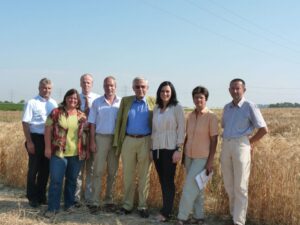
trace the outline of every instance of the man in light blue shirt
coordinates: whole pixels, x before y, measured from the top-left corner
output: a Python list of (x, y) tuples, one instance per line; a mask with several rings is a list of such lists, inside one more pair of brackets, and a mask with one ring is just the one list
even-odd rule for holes
[(94, 159), (93, 164), (92, 189), (91, 205), (90, 207), (91, 213), (96, 213), (100, 208), (100, 199), (102, 184), (102, 178), (107, 168), (106, 187), (106, 192), (104, 200), (106, 210), (112, 211), (116, 208), (113, 199), (113, 195), (115, 180), (119, 162), (119, 155), (117, 154), (112, 146), (113, 137), (117, 115), (120, 106), (121, 98), (116, 95), (116, 79), (112, 76), (107, 76), (103, 82), (103, 86), (105, 94), (94, 101), (90, 110), (88, 121), (90, 124), (90, 148)]
[(39, 95), (32, 99), (28, 101), (24, 108), (24, 112), (22, 120), (22, 124), (26, 143), (25, 143), (29, 158), (27, 178), (27, 193), (26, 195), (29, 201), (29, 205), (32, 207), (36, 207), (42, 204), (47, 204), (46, 192), (46, 188), (48, 180), (49, 174), (49, 160), (45, 157), (44, 153), (45, 149), (44, 136), (45, 122), (47, 117), (53, 109), (57, 107), (56, 101), (50, 97), (52, 89), (52, 82), (46, 78), (42, 78), (39, 83)]
[[(253, 149), (253, 144), (264, 136), (268, 131), (267, 126), (258, 107), (253, 103), (246, 100), (244, 96), (246, 89), (244, 80), (237, 78), (231, 81), (230, 84), (229, 91), (233, 99), (233, 100), (224, 107), (222, 120), (223, 136), (223, 142), (221, 156), (221, 163), (223, 178), (225, 189), (229, 197), (230, 213), (232, 217), (234, 225), (245, 225), (246, 217), (248, 202), (248, 183), (250, 174), (251, 152)], [(254, 129), (257, 129), (257, 133), (253, 134)]]

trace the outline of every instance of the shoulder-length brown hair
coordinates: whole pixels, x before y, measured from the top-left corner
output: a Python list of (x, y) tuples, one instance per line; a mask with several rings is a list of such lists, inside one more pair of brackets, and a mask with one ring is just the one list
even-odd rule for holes
[(69, 90), (68, 90), (64, 96), (63, 101), (61, 104), (62, 107), (66, 107), (67, 103), (66, 102), (66, 98), (74, 94), (78, 95), (77, 96), (78, 101), (77, 104), (76, 109), (80, 110), (81, 102), (80, 96), (78, 91), (75, 89), (71, 89)]

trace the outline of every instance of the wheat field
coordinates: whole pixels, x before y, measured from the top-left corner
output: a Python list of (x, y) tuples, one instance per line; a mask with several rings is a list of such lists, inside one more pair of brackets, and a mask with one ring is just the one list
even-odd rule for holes
[[(252, 160), (252, 165), (249, 186), (249, 197), (248, 218), (258, 224), (299, 225), (300, 221), (300, 128), (300, 109), (263, 109), (262, 112), (269, 128), (269, 133), (260, 142), (256, 144)], [(24, 147), (24, 140), (21, 123), (21, 112), (0, 112), (0, 123), (1, 127), (0, 140), (0, 182), (15, 187), (25, 187), (26, 183), (27, 161), (27, 154)], [(228, 214), (228, 200), (224, 190), (220, 169), (219, 159), (221, 142), (220, 137), (214, 167), (215, 172), (212, 180), (206, 188), (206, 203), (205, 207), (207, 212), (220, 216)], [(150, 207), (159, 207), (161, 203), (161, 193), (157, 175), (153, 166), (151, 172), (150, 192), (148, 201)], [(176, 211), (180, 197), (185, 174), (183, 166), (178, 164), (176, 178), (176, 188), (175, 211)], [(116, 187), (116, 196), (119, 202), (122, 198), (122, 177), (121, 170), (122, 166), (120, 166)], [(220, 119), (221, 110), (215, 110)]]

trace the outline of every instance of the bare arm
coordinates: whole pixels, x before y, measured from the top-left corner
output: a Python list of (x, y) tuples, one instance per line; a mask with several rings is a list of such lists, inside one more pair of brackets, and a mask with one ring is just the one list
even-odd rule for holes
[(51, 158), (51, 144), (52, 132), (52, 128), (53, 130), (52, 126), (47, 126), (46, 124), (45, 129), (44, 137), (45, 143), (45, 157), (49, 159)]
[(213, 163), (214, 157), (216, 150), (218, 139), (218, 135), (214, 135), (216, 136), (211, 136), (210, 139), (210, 146), (209, 155), (206, 163), (206, 167), (205, 165), (207, 175), (212, 172), (213, 168)]
[(253, 134), (252, 138), (251, 136), (249, 140), (251, 145), (251, 149), (253, 149), (253, 144), (261, 139), (264, 135), (268, 133), (268, 128), (266, 127), (261, 127), (263, 128), (259, 128), (255, 134), (254, 136)]
[(96, 144), (95, 139), (96, 131), (95, 133), (96, 128), (95, 124), (91, 123), (90, 124), (90, 151), (95, 153), (96, 152), (97, 152), (96, 148)]
[(22, 122), (22, 125), (25, 138), (26, 142), (26, 146), (27, 150), (30, 154), (35, 154), (35, 147), (32, 141), (30, 133), (29, 124), (30, 123)]

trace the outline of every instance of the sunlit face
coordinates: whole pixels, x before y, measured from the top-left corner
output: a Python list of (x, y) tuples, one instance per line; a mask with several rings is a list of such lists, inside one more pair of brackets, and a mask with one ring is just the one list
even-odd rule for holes
[(146, 94), (148, 90), (148, 85), (146, 81), (144, 80), (139, 80), (135, 82), (133, 86), (133, 89), (135, 93), (137, 99), (142, 99), (145, 95), (146, 97)]
[(241, 81), (238, 81), (231, 83), (229, 89), (229, 91), (232, 97), (234, 102), (237, 103), (241, 100), (246, 90), (246, 89), (242, 82)]
[(206, 106), (206, 98), (204, 94), (198, 93), (199, 94), (195, 94), (193, 98), (193, 102), (194, 102), (196, 108), (200, 110), (204, 109)]
[(91, 76), (87, 75), (85, 76), (81, 79), (80, 85), (82, 89), (82, 92), (84, 95), (88, 95), (91, 91), (93, 86), (93, 80)]
[(47, 99), (49, 99), (51, 94), (52, 89), (52, 85), (50, 84), (41, 84), (39, 87), (39, 95), (44, 98)]
[(73, 93), (75, 94), (66, 97), (66, 107), (69, 109), (73, 109), (77, 108), (78, 104), (78, 101), (77, 94)]
[(108, 97), (115, 96), (116, 90), (116, 85), (115, 81), (111, 78), (106, 78), (108, 79), (105, 79), (103, 86), (105, 94)]
[(170, 100), (172, 92), (170, 86), (168, 85), (164, 86), (163, 86), (160, 92), (160, 97), (163, 103), (168, 103)]

